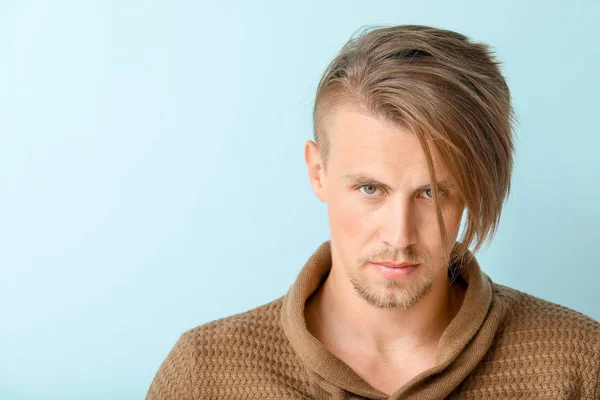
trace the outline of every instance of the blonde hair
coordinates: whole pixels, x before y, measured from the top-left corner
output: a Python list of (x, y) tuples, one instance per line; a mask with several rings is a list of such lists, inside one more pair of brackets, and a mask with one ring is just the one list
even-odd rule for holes
[(467, 211), (466, 227), (462, 237), (452, 248), (451, 261), (463, 261), (469, 253), (468, 248), (475, 242), (473, 252), (479, 250), (486, 240), (495, 236), (503, 205), (510, 192), (510, 179), (513, 167), (513, 126), (515, 119), (508, 86), (499, 68), (500, 62), (496, 60), (488, 45), (471, 41), (466, 36), (453, 31), (418, 25), (401, 25), (374, 29), (368, 28), (347, 42), (327, 68), (318, 85), (313, 113), (314, 136), (326, 170), (330, 148), (330, 143), (321, 122), (338, 105), (349, 105), (408, 129), (418, 137), (427, 160), (440, 233), (445, 244), (448, 237), (444, 226), (431, 154), (427, 145), (428, 139), (435, 146)]

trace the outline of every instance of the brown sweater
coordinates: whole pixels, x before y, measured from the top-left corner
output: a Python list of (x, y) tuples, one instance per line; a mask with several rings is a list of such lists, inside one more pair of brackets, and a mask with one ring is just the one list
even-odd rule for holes
[[(583, 314), (493, 282), (480, 268), (474, 257), (460, 272), (468, 285), (462, 306), (441, 337), (435, 366), (412, 379), (397, 390), (389, 399), (600, 399), (600, 324)], [(306, 330), (303, 310), (307, 298), (317, 289), (331, 267), (330, 241), (326, 241), (313, 254), (286, 295), (260, 307), (199, 326), (182, 334), (160, 367), (147, 393), (146, 400), (238, 399), (383, 399), (389, 397), (372, 387), (343, 362), (331, 353)]]

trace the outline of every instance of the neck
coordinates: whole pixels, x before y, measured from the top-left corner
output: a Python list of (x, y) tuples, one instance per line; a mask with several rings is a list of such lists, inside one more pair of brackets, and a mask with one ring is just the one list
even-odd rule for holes
[(307, 328), (315, 337), (334, 353), (348, 351), (387, 360), (405, 358), (407, 354), (427, 353), (431, 358), (435, 358), (438, 342), (443, 332), (458, 311), (462, 302), (463, 290), (459, 287), (450, 285), (445, 271), (439, 274), (433, 284), (431, 291), (418, 302), (409, 308), (381, 309), (373, 306), (357, 295), (348, 277), (334, 265), (321, 287), (307, 301), (305, 311)]

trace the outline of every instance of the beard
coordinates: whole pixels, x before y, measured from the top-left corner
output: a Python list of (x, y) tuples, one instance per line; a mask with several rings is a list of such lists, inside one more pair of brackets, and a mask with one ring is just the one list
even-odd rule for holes
[(413, 274), (418, 276), (410, 276), (401, 280), (384, 279), (384, 278), (373, 281), (365, 269), (370, 267), (369, 262), (377, 262), (370, 260), (393, 259), (393, 257), (386, 257), (384, 253), (379, 253), (383, 256), (362, 258), (358, 262), (359, 267), (352, 272), (347, 269), (346, 274), (354, 287), (355, 291), (359, 296), (370, 304), (378, 308), (385, 309), (402, 308), (407, 309), (417, 303), (431, 291), (434, 282), (440, 270), (429, 262), (431, 258), (429, 254), (424, 254), (419, 257), (405, 257), (412, 262), (420, 264)]

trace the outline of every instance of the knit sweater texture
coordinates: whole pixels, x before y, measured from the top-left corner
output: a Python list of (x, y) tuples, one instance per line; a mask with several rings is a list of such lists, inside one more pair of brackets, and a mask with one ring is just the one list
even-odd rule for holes
[(372, 387), (345, 363), (330, 352), (307, 330), (304, 318), (304, 307), (307, 299), (323, 282), (331, 267), (331, 244), (329, 240), (321, 245), (309, 259), (286, 295), (260, 307), (198, 326), (183, 333), (160, 366), (147, 392), (146, 400), (257, 399), (566, 399), (600, 400), (600, 323), (578, 312), (493, 282), (481, 269), (474, 257), (460, 268), (460, 273), (467, 285), (461, 308), (443, 333), (438, 348), (435, 365), (416, 376), (389, 396)]

